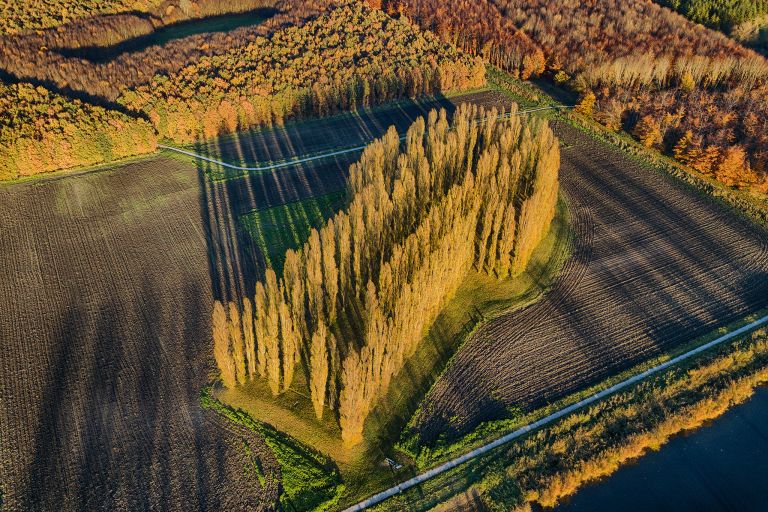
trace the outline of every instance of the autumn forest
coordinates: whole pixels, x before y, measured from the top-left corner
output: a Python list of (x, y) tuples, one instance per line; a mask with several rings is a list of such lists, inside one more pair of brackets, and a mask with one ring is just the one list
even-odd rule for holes
[(695, 24), (660, 6), (645, 0), (584, 2), (569, 0), (565, 2), (497, 0), (434, 2), (430, 0), (403, 0), (385, 3), (388, 10), (408, 16), (469, 52), (524, 78), (547, 75), (559, 84), (578, 93), (582, 112), (596, 119), (610, 130), (627, 130), (648, 146), (673, 156), (680, 162), (727, 185), (766, 191), (768, 152), (768, 60), (720, 34)]

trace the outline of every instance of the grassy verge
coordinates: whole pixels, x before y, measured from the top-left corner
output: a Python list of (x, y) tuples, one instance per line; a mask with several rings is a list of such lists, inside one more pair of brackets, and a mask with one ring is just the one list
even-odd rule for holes
[(373, 510), (426, 510), (441, 504), (441, 509), (450, 510), (467, 506), (468, 501), (480, 502), (489, 510), (530, 510), (531, 504), (551, 507), (584, 484), (611, 474), (623, 464), (661, 446), (674, 434), (700, 426), (750, 397), (756, 387), (768, 383), (768, 334), (763, 330), (740, 340), (726, 343), (692, 360), (685, 362), (587, 408), (571, 414), (554, 424), (501, 447), (385, 502)]
[(340, 480), (338, 470), (330, 459), (266, 424), (256, 421), (248, 414), (243, 411), (224, 404), (213, 396), (211, 388), (207, 387), (201, 393), (201, 406), (215, 411), (237, 424), (242, 425), (257, 432), (265, 441), (274, 454), (281, 468), (281, 482), (283, 490), (281, 497), (281, 504), (284, 510), (329, 510), (335, 506), (344, 487)]
[(351, 450), (345, 449), (340, 441), (340, 433), (334, 417), (328, 413), (321, 423), (315, 419), (311, 401), (301, 390), (306, 388), (304, 371), (298, 371), (290, 391), (274, 399), (263, 382), (254, 381), (233, 390), (216, 391), (217, 398), (254, 418), (257, 423), (269, 423), (277, 430), (290, 433), (299, 442), (330, 457), (337, 463), (345, 488), (338, 504), (338, 509), (353, 503), (369, 494), (392, 485), (394, 476), (384, 461), (385, 457), (397, 459), (404, 465), (396, 477), (415, 474), (418, 468), (413, 462), (397, 453), (395, 444), (403, 428), (416, 410), (421, 400), (456, 352), (477, 327), (488, 319), (504, 312), (524, 307), (537, 300), (553, 283), (572, 246), (566, 203), (560, 200), (557, 215), (548, 235), (536, 250), (527, 271), (518, 277), (501, 281), (471, 272), (425, 335), (416, 352), (394, 379), (386, 396), (381, 399), (366, 422), (363, 443)]

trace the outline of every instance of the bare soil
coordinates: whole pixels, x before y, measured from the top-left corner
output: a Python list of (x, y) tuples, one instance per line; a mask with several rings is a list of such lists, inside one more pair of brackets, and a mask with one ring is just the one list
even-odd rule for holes
[[(265, 510), (277, 500), (280, 470), (269, 448), (251, 431), (234, 425), (198, 405), (201, 388), (209, 381), (211, 286), (197, 169), (186, 162), (158, 158), (81, 176), (44, 180), (0, 188), (0, 301), (4, 306), (0, 321), (0, 484), (8, 510)], [(244, 469), (262, 467), (263, 484), (256, 473)]]
[[(200, 391), (211, 379), (210, 313), (213, 300), (250, 296), (265, 257), (237, 224), (244, 213), (341, 190), (348, 166), (356, 153), (295, 168), (214, 183), (204, 178), (207, 167), (181, 157), (160, 156), (77, 176), (51, 177), (0, 187), (0, 469), (0, 491), (9, 510), (255, 510), (271, 508), (277, 500), (280, 472), (273, 454), (260, 438), (200, 408)], [(556, 289), (534, 307), (492, 321), (465, 345), (427, 399), (418, 423), (426, 436), (464, 432), (479, 421), (503, 414), (507, 406), (535, 406), (594, 381), (768, 304), (767, 244), (765, 236), (721, 207), (577, 132), (560, 130), (572, 147), (563, 151), (563, 181), (577, 242)], [(251, 148), (258, 159), (272, 160), (323, 150), (338, 143), (331, 130), (336, 125), (350, 146), (380, 134), (390, 122), (405, 127), (419, 110), (400, 108), (375, 114), (368, 123), (363, 115), (266, 131), (213, 145), (219, 154)], [(501, 102), (498, 93), (479, 93), (468, 99), (486, 103)]]
[(529, 410), (545, 405), (741, 318), (768, 305), (768, 239), (766, 233), (703, 195), (633, 160), (616, 149), (595, 140), (572, 127), (560, 125), (557, 130), (563, 142), (561, 179), (563, 190), (569, 202), (575, 241), (574, 251), (552, 291), (532, 307), (493, 319), (467, 342), (427, 396), (416, 419), (416, 428), (423, 442), (430, 443), (442, 435), (450, 439), (467, 432), (480, 422), (507, 417), (514, 408)]

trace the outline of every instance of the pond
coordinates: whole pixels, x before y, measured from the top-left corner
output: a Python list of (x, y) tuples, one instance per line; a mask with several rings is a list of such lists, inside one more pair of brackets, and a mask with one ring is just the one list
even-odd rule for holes
[(559, 512), (648, 511), (764, 511), (768, 510), (768, 388), (760, 388), (748, 402), (731, 410), (710, 424), (688, 434), (675, 437), (658, 452), (648, 454), (634, 463), (622, 468), (609, 478), (584, 488), (555, 510)]
[(271, 17), (276, 13), (276, 9), (262, 8), (242, 13), (223, 15), (185, 21), (160, 28), (149, 34), (129, 39), (111, 46), (96, 46), (66, 49), (62, 48), (56, 51), (66, 56), (82, 58), (95, 62), (106, 62), (112, 60), (122, 54), (140, 51), (155, 45), (163, 45), (171, 41), (199, 34), (217, 32), (226, 32), (242, 27), (256, 25)]

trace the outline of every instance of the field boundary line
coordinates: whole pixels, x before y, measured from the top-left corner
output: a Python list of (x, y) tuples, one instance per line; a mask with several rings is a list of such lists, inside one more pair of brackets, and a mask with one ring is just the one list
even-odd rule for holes
[(344, 510), (344, 512), (353, 512), (360, 511), (379, 503), (409, 488), (419, 484), (524, 435), (532, 432), (579, 409), (592, 404), (614, 393), (639, 382), (646, 378), (754, 329), (768, 322), (768, 314), (731, 332), (622, 381), (591, 396), (561, 409), (542, 418), (464, 454), (368, 498)]
[[(260, 172), (295, 166), (304, 163), (346, 154), (364, 150), (372, 141), (359, 146), (322, 153), (313, 156), (299, 157), (282, 162), (260, 166), (250, 167), (231, 164), (205, 156), (195, 152), (172, 146), (162, 144), (158, 144), (157, 147), (195, 158), (196, 159), (211, 163), (230, 169), (242, 171), (249, 171)], [(560, 105), (556, 105), (515, 112), (518, 115), (526, 114), (541, 111), (573, 108), (573, 106)], [(404, 141), (406, 137), (402, 135), (399, 140)]]

